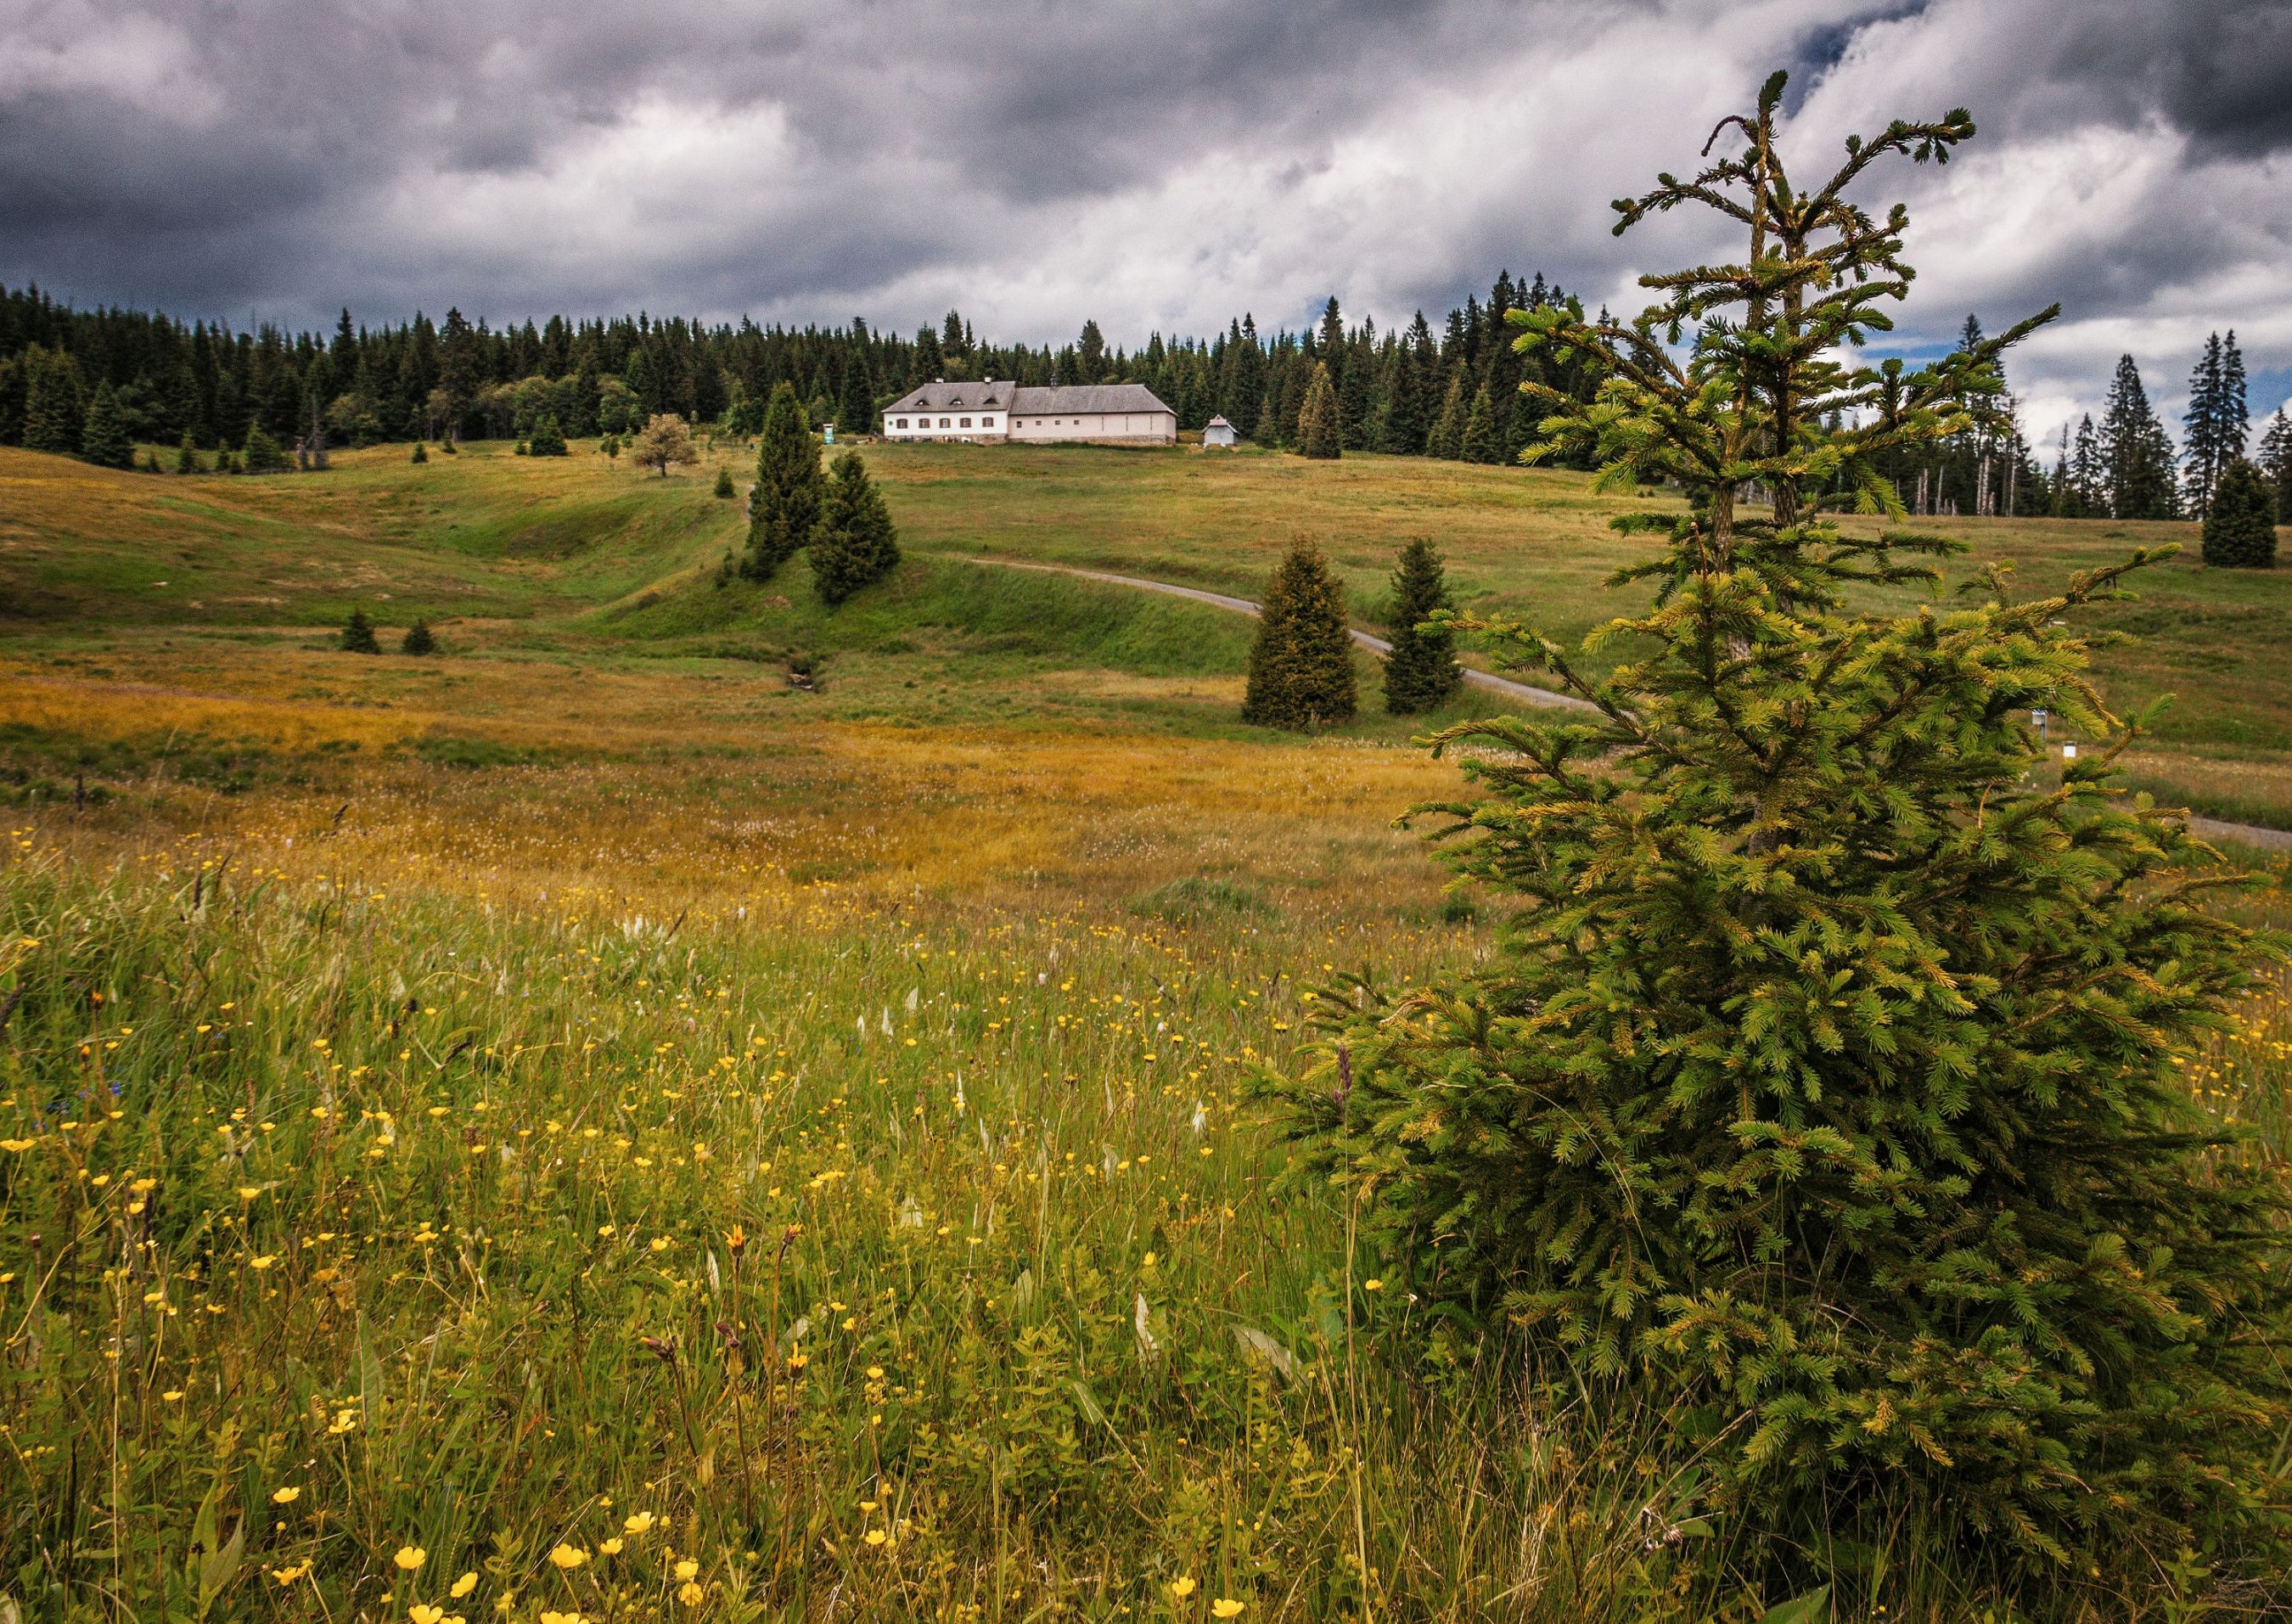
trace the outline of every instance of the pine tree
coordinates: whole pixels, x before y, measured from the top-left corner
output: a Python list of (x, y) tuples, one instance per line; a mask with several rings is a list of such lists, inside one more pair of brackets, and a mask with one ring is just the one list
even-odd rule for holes
[(77, 366), (69, 356), (33, 345), (25, 352), (26, 402), (22, 442), (24, 449), (63, 455), (79, 454), (85, 408)]
[(554, 416), (544, 416), (527, 442), (528, 455), (534, 456), (568, 456), (570, 449)]
[(729, 469), (720, 467), (713, 489), (714, 496), (722, 499), (730, 499), (737, 494), (735, 484)]
[(1391, 621), (1391, 650), (1385, 659), (1384, 689), (1387, 711), (1397, 715), (1436, 709), (1461, 687), (1465, 675), (1453, 653), (1453, 634), (1443, 626), (1424, 626), (1433, 615), (1451, 609), (1442, 561), (1429, 541), (1421, 537), (1411, 540), (1401, 552), (1392, 580), (1393, 606)]
[(1316, 546), (1302, 543), (1294, 546), (1276, 570), (1261, 607), (1258, 629), (1249, 659), (1242, 719), (1254, 724), (1306, 731), (1352, 718), (1357, 707), (1350, 636), (1342, 587)]
[(1482, 385), (1475, 392), (1459, 440), (1459, 455), (1465, 462), (1494, 465), (1501, 460), (1502, 449), (1496, 429), (1493, 404), (1488, 386)]
[[(1433, 806), (1460, 877), (1513, 900), (1485, 962), (1395, 997), (1356, 981), (1326, 1003), (1327, 1038), (1293, 1079), (1270, 1079), (1303, 1151), (1294, 1175), (1361, 1217), (1368, 1266), (1416, 1297), (1434, 1361), (1517, 1355), (1562, 1370), (1596, 1435), (1603, 1415), (1678, 1418), (1677, 1448), (1747, 1568), (1788, 1584), (1839, 1566), (1819, 1554), (1913, 1526), (1938, 1547), (2099, 1589), (2203, 1528), (2260, 1571), (2281, 1571), (2281, 1526), (2244, 1491), (2272, 1471), (2288, 1381), (2274, 1353), (2288, 1327), (2276, 1248), (2288, 1209), (2283, 1176), (2199, 1116), (2175, 1062), (2218, 1030), (2277, 944), (2196, 903), (2208, 881), (2181, 819), (2109, 789), (2127, 731), (2090, 686), (2075, 618), (2155, 553), (2079, 575), (2053, 596), (2015, 601), (1997, 577), (1907, 615), (1869, 603), (1864, 583), (1928, 580), (1957, 544), (1917, 534), (1845, 535), (1820, 509), (1834, 469), (1847, 507), (1885, 499), (1887, 458), (1940, 446), (1995, 405), (1998, 355), (2057, 310), (1905, 375), (1896, 412), (1876, 410), (1883, 374), (1855, 357), (1910, 284), (1903, 211), (1856, 204), (1851, 189), (1888, 157), (1942, 158), (1973, 132), (1963, 110), (1852, 141), (1837, 174), (1796, 183), (1778, 152), (1779, 73), (1693, 176), (1618, 205), (1623, 229), (1707, 199), (1734, 212), (1750, 242), (1723, 263), (1647, 279), (1662, 302), (1627, 323), (1545, 308), (1513, 315), (1531, 353), (1595, 356), (1606, 379), (1593, 403), (1532, 384), (1547, 416), (1536, 458), (1571, 453), (1626, 479), (1685, 488), (1685, 513), (1626, 516), (1618, 529), (1667, 534), (1663, 555), (1624, 573), (1656, 589), (1622, 624), (1634, 652), (1604, 680), (1529, 627), (1465, 621), (1599, 707), (1588, 720), (1476, 720), (1438, 736), (1498, 752), (1470, 768), (1484, 794)], [(2026, 714), (2042, 704), (2103, 745), (2053, 781)], [(1811, 434), (1813, 403), (1843, 411), (1836, 435)], [(1772, 505), (1739, 506), (1740, 484), (1762, 487)]]
[(827, 482), (821, 513), (806, 553), (819, 598), (832, 608), (861, 588), (889, 575), (900, 561), (895, 528), (884, 503), (857, 451), (845, 451), (835, 459)]
[(174, 472), (180, 475), (196, 474), (200, 472), (200, 465), (192, 433), (188, 430), (183, 432), (179, 444)]
[(2271, 483), (2256, 465), (2239, 457), (2226, 464), (2214, 489), (2202, 528), (2202, 558), (2207, 565), (2223, 568), (2272, 569), (2275, 562), (2278, 507)]
[(278, 473), (290, 471), (293, 467), (292, 460), (279, 445), (260, 424), (249, 424), (240, 458), (240, 470), (250, 475)]
[(413, 446), (409, 459), (410, 463), (418, 465), (426, 463), (429, 459), (425, 443), (417, 440)]
[(1452, 370), (1442, 403), (1428, 433), (1424, 454), (1432, 457), (1451, 460), (1461, 458), (1463, 435), (1467, 419), (1468, 401), (1464, 390), (1464, 369), (1460, 367)]
[(378, 655), (380, 650), (374, 626), (361, 609), (354, 608), (340, 634), (340, 647), (343, 651)]
[(2105, 500), (2111, 517), (2137, 520), (2169, 519), (2177, 516), (2177, 487), (2173, 445), (2148, 400), (2133, 356), (2121, 356), (2108, 394), (2099, 432), (2106, 488)]
[(1341, 457), (1343, 449), (1338, 400), (1326, 363), (1315, 360), (1298, 418), (1297, 442), (1301, 454), (1311, 459), (1332, 460)]
[(433, 654), (437, 648), (436, 641), (425, 620), (417, 618), (407, 630), (401, 642), (400, 652), (406, 656), (421, 657)]
[(133, 466), (133, 448), (116, 392), (108, 380), (99, 384), (84, 421), (80, 454), (85, 461), (106, 468), (126, 469)]
[(791, 384), (783, 383), (775, 386), (766, 410), (758, 456), (755, 487), (751, 501), (748, 548), (743, 571), (756, 580), (770, 579), (784, 562), (808, 545), (820, 513), (824, 488), (819, 445), (812, 436), (809, 419)]

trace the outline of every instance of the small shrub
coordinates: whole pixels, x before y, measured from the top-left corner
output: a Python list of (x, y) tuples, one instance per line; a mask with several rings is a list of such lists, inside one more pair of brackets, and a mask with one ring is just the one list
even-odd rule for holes
[(720, 468), (713, 489), (714, 497), (721, 499), (730, 499), (735, 494), (734, 482), (728, 468)]
[(409, 461), (414, 464), (425, 464), (429, 459), (425, 445), (418, 440), (413, 446)]
[(408, 629), (402, 640), (400, 650), (405, 655), (420, 657), (433, 654), (437, 648), (435, 638), (424, 619), (416, 619)]
[(375, 627), (362, 609), (353, 609), (340, 634), (340, 646), (343, 651), (368, 654), (379, 654), (380, 649)]

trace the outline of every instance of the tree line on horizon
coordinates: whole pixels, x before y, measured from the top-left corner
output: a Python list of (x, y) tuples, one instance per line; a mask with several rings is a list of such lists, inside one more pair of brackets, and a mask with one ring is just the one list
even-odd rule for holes
[[(1184, 431), (1222, 416), (1251, 442), (1324, 456), (1359, 450), (1511, 465), (1547, 410), (1522, 397), (1524, 383), (1588, 402), (1602, 380), (1594, 362), (1517, 351), (1513, 314), (1581, 305), (1542, 274), (1518, 280), (1507, 271), (1434, 327), (1420, 311), (1405, 327), (1348, 322), (1334, 295), (1313, 327), (1264, 335), (1247, 313), (1210, 338), (1152, 336), (1134, 352), (1109, 345), (1095, 320), (1060, 347), (984, 343), (957, 311), (908, 338), (868, 326), (795, 327), (636, 317), (532, 321), (497, 329), (459, 312), (369, 328), (343, 312), (331, 335), (262, 324), (251, 332), (116, 307), (78, 311), (36, 287), (0, 290), (0, 441), (126, 467), (138, 443), (183, 447), (242, 452), (249, 473), (293, 466), (280, 447), (436, 440), (627, 434), (666, 413), (747, 438), (760, 434), (771, 394), (786, 384), (815, 422), (871, 432), (890, 400), (933, 379), (1005, 378), (1027, 385), (1138, 382), (1171, 404)], [(2248, 456), (2264, 475), (2280, 513), (2292, 512), (2292, 431), (2280, 409), (2252, 444), (2243, 362), (2232, 333), (2210, 339), (2194, 370), (2182, 447), (2176, 448), (2129, 355), (2119, 360), (2100, 417), (2063, 428), (2051, 466), (2030, 447), (2011, 398), (1980, 430), (1893, 456), (1884, 472), (1913, 514), (2202, 519), (2215, 483)], [(1959, 347), (1981, 343), (1981, 323), (1968, 317)]]

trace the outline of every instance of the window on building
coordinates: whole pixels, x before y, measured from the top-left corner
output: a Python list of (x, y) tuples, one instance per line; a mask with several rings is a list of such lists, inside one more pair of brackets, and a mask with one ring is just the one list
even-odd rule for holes
[(961, 419), (959, 424), (961, 428), (968, 429), (973, 426), (972, 419), (967, 416)]
[(943, 430), (952, 426), (949, 418), (942, 417), (938, 420), (938, 426)]
[(996, 420), (992, 416), (981, 417), (981, 428), (993, 429), (996, 425)]
[(908, 420), (903, 417), (896, 420), (895, 426), (903, 430), (908, 428)]

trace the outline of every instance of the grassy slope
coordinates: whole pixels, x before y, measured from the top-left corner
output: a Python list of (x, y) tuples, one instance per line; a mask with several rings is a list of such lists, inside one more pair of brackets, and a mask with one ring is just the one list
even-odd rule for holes
[[(738, 521), (699, 474), (652, 481), (596, 460), (355, 454), (328, 480), (154, 480), (0, 452), (0, 755), (20, 780), (0, 884), (0, 1324), (22, 1327), (0, 1396), (16, 1476), (0, 1504), (0, 1565), (33, 1617), (116, 1597), (142, 1618), (198, 1611), (184, 1560), (207, 1503), (246, 1540), (209, 1617), (403, 1618), (413, 1603), (524, 1621), (544, 1608), (590, 1616), (1198, 1619), (1220, 1596), (1273, 1618), (1382, 1617), (1608, 1620), (1758, 1616), (1756, 1572), (1680, 1569), (1641, 1520), (1678, 1482), (1662, 1417), (1595, 1438), (1562, 1397), (1414, 1379), (1405, 1259), (1361, 1256), (1315, 1191), (1277, 1188), (1283, 1155), (1239, 1101), (1248, 1068), (1288, 1054), (1303, 1025), (1297, 981), (1362, 963), (1408, 976), (1478, 948), (1392, 812), (1458, 781), (1375, 717), (1341, 739), (1282, 740), (1232, 722), (1247, 624), (1208, 608), (959, 561), (978, 547), (1250, 588), (1293, 530), (1328, 538), (1368, 614), (1398, 537), (1440, 536), (1469, 595), (1587, 625), (1617, 549), (1580, 480), (1404, 464), (906, 448), (876, 454), (913, 556), (895, 580), (827, 615), (798, 572), (763, 586), (710, 581)], [(2281, 1136), (2288, 1029), (2282, 989), (2190, 1074), (2207, 1107)], [(1987, 1577), (1910, 1542), (1889, 1558), (1885, 1619), (1980, 1617)], [(329, 649), (325, 628), (351, 604), (445, 618), (441, 658), (360, 659)], [(788, 688), (788, 653), (819, 656), (822, 692)], [(2014, 545), (2121, 545), (2019, 529)], [(673, 1559), (694, 1561), (698, 1601), (680, 1602)]]

